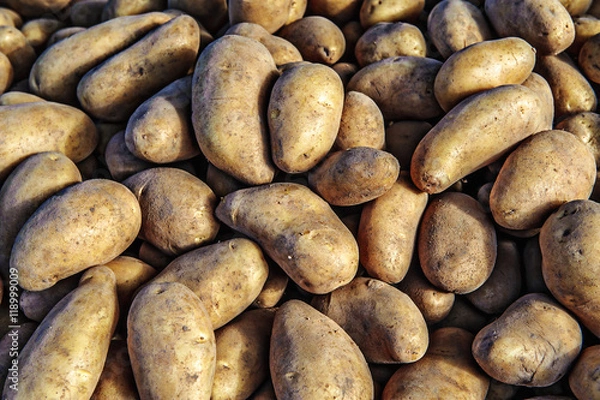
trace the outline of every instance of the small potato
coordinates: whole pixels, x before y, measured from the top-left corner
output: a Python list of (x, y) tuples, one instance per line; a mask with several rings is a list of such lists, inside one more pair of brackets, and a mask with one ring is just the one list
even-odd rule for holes
[(593, 0), (560, 0), (561, 3), (567, 10), (572, 17), (576, 17), (585, 14), (592, 4)]
[(543, 387), (550, 386), (564, 376), (580, 352), (582, 344), (582, 333), (577, 321), (551, 297), (538, 293), (528, 293), (515, 301), (497, 318), (478, 332), (472, 344), (472, 353), (476, 361), (489, 376), (501, 382), (513, 385), (529, 387)]
[(112, 136), (106, 145), (104, 156), (107, 167), (111, 177), (114, 180), (120, 182), (137, 173), (153, 167), (158, 167), (158, 165), (153, 163), (148, 162), (137, 157), (132, 154), (127, 147), (125, 139), (125, 132), (123, 129)]
[(0, 22), (1, 20), (0, 26), (6, 26), (4, 25), (13, 26), (19, 29), (23, 23), (23, 19), (21, 15), (13, 9), (6, 7), (0, 7)]
[(362, 67), (385, 58), (397, 56), (416, 56), (425, 57), (427, 50), (425, 38), (417, 26), (403, 22), (380, 22), (370, 27), (361, 35), (356, 44), (354, 52), (359, 65)]
[(359, 17), (362, 27), (367, 28), (379, 22), (389, 22), (402, 21), (411, 22), (416, 21), (423, 10), (425, 6), (425, 0), (364, 0), (359, 11)]
[(18, 13), (19, 15), (28, 19), (31, 18), (39, 17), (47, 13), (58, 14), (69, 6), (70, 0), (4, 0), (3, 3), (11, 9)]
[(11, 252), (10, 267), (19, 270), (19, 283), (22, 288), (28, 290), (42, 290), (52, 286), (59, 280), (75, 274), (94, 265), (98, 265), (112, 260), (130, 246), (137, 236), (142, 222), (140, 206), (133, 194), (122, 184), (107, 179), (91, 179), (70, 186), (45, 201), (27, 221), (18, 234)]
[(344, 35), (340, 28), (327, 18), (316, 15), (311, 16), (306, 16), (287, 25), (277, 32), (277, 35), (282, 37), (292, 43), (299, 51), (303, 59), (307, 61), (329, 65), (333, 65), (341, 59), (346, 50), (346, 44)]
[(393, 154), (398, 160), (402, 169), (408, 170), (411, 163), (412, 156), (418, 144), (425, 135), (432, 127), (431, 123), (424, 121), (404, 120), (406, 121), (395, 121), (385, 126), (385, 150)]
[(249, 22), (258, 24), (264, 27), (271, 34), (276, 32), (287, 23), (294, 0), (273, 0), (269, 1), (255, 0), (229, 0), (227, 6), (229, 18), (229, 23), (232, 25), (242, 22)]
[(591, 345), (583, 349), (579, 357), (572, 367), (568, 375), (568, 379), (569, 387), (577, 399), (594, 399), (599, 397), (600, 393), (600, 385), (599, 378), (597, 374), (598, 368), (600, 364), (600, 345)]
[(438, 288), (459, 294), (464, 294), (472, 292), (481, 286), (489, 277), (495, 265), (497, 254), (497, 242), (496, 233), (492, 220), (479, 203), (469, 195), (459, 192), (445, 192), (431, 200), (424, 212), (417, 239), (417, 248), (421, 266), (427, 279)]
[(230, 227), (248, 236), (259, 243), (267, 255), (281, 267), (295, 283), (299, 285), (302, 289), (314, 294), (325, 294), (352, 281), (358, 270), (358, 246), (353, 235), (334, 212), (326, 201), (306, 187), (297, 183), (281, 182), (234, 191), (223, 198), (216, 209), (217, 218)]
[(215, 33), (228, 22), (228, 7), (227, 0), (168, 0), (168, 8), (180, 10), (192, 16), (204, 27), (211, 33)]
[(427, 21), (427, 33), (432, 43), (438, 51), (443, 59), (447, 58), (452, 54), (472, 44), (492, 39), (494, 36), (488, 21), (481, 9), (471, 2), (466, 0), (442, 0), (435, 5), (428, 14)]
[(348, 91), (352, 90), (361, 92), (372, 98), (380, 108), (385, 120), (400, 120), (407, 119), (424, 120), (441, 116), (443, 112), (434, 96), (433, 88), (435, 77), (442, 65), (441, 61), (426, 57), (404, 56), (397, 56), (384, 59), (362, 68), (353, 76), (347, 86)]
[(343, 25), (349, 21), (357, 19), (362, 1), (363, 0), (308, 0), (308, 11), (312, 14), (323, 16), (331, 20), (339, 26)]
[(14, 71), (10, 60), (5, 54), (0, 52), (0, 95), (6, 92), (11, 86), (13, 82), (14, 76)]
[(300, 173), (308, 171), (322, 161), (331, 149), (336, 139), (340, 126), (344, 102), (344, 89), (341, 79), (331, 67), (316, 63), (301, 63), (295, 66), (285, 69), (281, 75), (275, 82), (270, 95), (268, 107), (268, 123), (271, 140), (271, 156), (276, 166), (281, 170), (288, 173)]
[(523, 39), (515, 37), (508, 37), (494, 40), (487, 40), (473, 44), (450, 55), (442, 65), (434, 81), (434, 94), (440, 105), (446, 112), (468, 96), (492, 88), (508, 84), (521, 84), (529, 77), (533, 70), (536, 60), (535, 49)]
[(104, 21), (123, 16), (137, 15), (149, 12), (154, 12), (161, 11), (167, 8), (167, 0), (138, 0), (134, 1), (124, 0), (108, 0), (108, 1), (103, 9), (102, 18)]
[(21, 31), (24, 35), (31, 46), (39, 53), (46, 48), (46, 44), (53, 33), (62, 28), (66, 27), (66, 24), (62, 21), (52, 18), (37, 18), (25, 22), (21, 28)]
[(373, 381), (366, 361), (358, 346), (338, 324), (309, 305), (299, 300), (292, 299), (284, 303), (276, 310), (270, 344), (270, 369), (273, 386), (278, 399), (299, 400), (317, 400), (342, 398), (363, 399), (374, 399)]
[(276, 306), (283, 297), (288, 286), (289, 278), (285, 272), (280, 267), (273, 263), (269, 263), (269, 273), (266, 281), (257, 297), (251, 305), (258, 308), (271, 308)]
[(600, 83), (600, 68), (597, 64), (598, 57), (600, 56), (600, 33), (591, 37), (587, 40), (583, 44), (578, 55), (578, 64), (583, 74), (591, 81), (595, 83)]
[(339, 130), (334, 143), (334, 148), (341, 150), (348, 149), (354, 147), (370, 147), (381, 150), (385, 145), (385, 129), (383, 116), (377, 104), (368, 96), (360, 92), (355, 91), (351, 91), (345, 94)]
[(192, 291), (182, 284), (175, 282), (148, 283), (135, 295), (127, 320), (127, 347), (137, 388), (141, 399), (177, 398), (184, 400), (206, 400), (210, 399), (216, 364), (216, 344), (214, 332), (208, 313), (199, 298)]
[(578, 57), (581, 47), (588, 39), (597, 34), (600, 33), (600, 19), (597, 18), (590, 15), (581, 15), (583, 16), (573, 18), (575, 29), (575, 40), (566, 51), (575, 59)]
[(514, 3), (509, 0), (485, 0), (485, 13), (499, 37), (516, 36), (521, 37), (535, 47), (539, 55), (556, 55), (567, 49), (573, 42), (575, 38), (575, 30), (572, 18), (567, 10), (559, 0), (527, 0)]
[(596, 180), (596, 165), (594, 157), (585, 144), (574, 135), (563, 130), (551, 130), (540, 132), (524, 140), (506, 159), (492, 187), (489, 202), (492, 215), (496, 223), (508, 229), (523, 230), (540, 228), (548, 216), (561, 205), (572, 200), (589, 198)]
[(104, 8), (108, 2), (108, 0), (79, 0), (70, 5), (70, 19), (73, 26), (88, 28), (101, 23), (102, 21), (102, 13)]
[(555, 128), (567, 131), (573, 134), (583, 142), (593, 154), (596, 161), (597, 168), (600, 168), (600, 114), (593, 112), (583, 112), (574, 114), (563, 119), (556, 124)]
[(14, 82), (22, 80), (28, 77), (37, 56), (36, 52), (32, 45), (28, 42), (26, 37), (19, 29), (12, 26), (0, 26), (0, 52), (7, 56), (11, 63), (13, 68)]
[(424, 318), (420, 311), (410, 297), (393, 286), (376, 279), (361, 277), (357, 277), (347, 285), (328, 294), (313, 297), (311, 305), (337, 323), (352, 339), (359, 347), (368, 362), (373, 363), (412, 363), (423, 357), (429, 344), (429, 336), (427, 326)]
[(338, 62), (331, 67), (340, 76), (345, 87), (353, 75), (357, 72), (359, 68), (356, 64), (347, 62)]
[(217, 197), (218, 198), (224, 197), (227, 194), (239, 189), (246, 187), (246, 186), (236, 179), (215, 167), (215, 166), (209, 163), (208, 164), (205, 177), (207, 185), (209, 185)]
[(119, 315), (115, 278), (111, 270), (105, 267), (93, 267), (84, 273), (78, 287), (65, 296), (50, 312), (37, 328), (19, 354), (18, 359), (19, 376), (17, 382), (13, 387), (9, 378), (4, 387), (3, 397), (7, 399), (29, 399), (42, 398), (51, 393), (58, 397), (71, 397), (90, 398), (100, 377)]
[(125, 340), (113, 339), (110, 344), (105, 364), (97, 384), (90, 400), (112, 400), (120, 398), (123, 399), (129, 398), (133, 399), (139, 397), (138, 391), (135, 382), (128, 353), (127, 344)]

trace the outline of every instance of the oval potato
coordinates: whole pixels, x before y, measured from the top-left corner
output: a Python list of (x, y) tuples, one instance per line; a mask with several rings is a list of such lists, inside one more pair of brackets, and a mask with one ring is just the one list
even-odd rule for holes
[(377, 104), (368, 96), (363, 93), (355, 91), (349, 91), (345, 96), (341, 115), (340, 126), (334, 144), (334, 148), (342, 150), (350, 148), (363, 146), (379, 149), (383, 149), (385, 145), (385, 128), (383, 116)]
[(403, 22), (380, 22), (368, 28), (358, 39), (354, 49), (354, 53), (360, 67), (367, 65), (385, 58), (397, 56), (414, 56), (425, 57), (427, 52), (427, 47), (424, 35), (417, 26)]

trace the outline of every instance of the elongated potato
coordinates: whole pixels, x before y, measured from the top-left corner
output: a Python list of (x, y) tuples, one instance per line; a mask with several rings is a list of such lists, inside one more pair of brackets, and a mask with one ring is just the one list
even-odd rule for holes
[(358, 269), (358, 246), (351, 232), (333, 211), (328, 203), (308, 188), (300, 184), (283, 182), (237, 190), (229, 194), (222, 199), (216, 210), (217, 217), (225, 224), (257, 241), (268, 255), (284, 270), (293, 281), (306, 291), (316, 294), (324, 294), (348, 283), (353, 279)]
[(289, 300), (279, 307), (275, 314), (270, 344), (270, 371), (274, 389), (278, 399), (316, 400), (345, 398), (368, 399), (375, 398), (372, 378), (366, 360), (357, 345), (338, 324), (309, 305), (299, 300)]
[(76, 163), (88, 157), (94, 150), (98, 142), (97, 131), (93, 122), (90, 117), (79, 109), (63, 104), (52, 102), (34, 102), (0, 107), (0, 119), (2, 123), (0, 127), (0, 181), (3, 181), (14, 168), (27, 157), (36, 153), (47, 151), (60, 151)]
[(597, 59), (600, 52), (600, 34), (597, 34), (588, 39), (582, 46), (578, 55), (578, 64), (580, 67), (583, 74), (590, 80), (595, 83), (600, 83), (600, 70), (595, 61)]
[(38, 322), (28, 321), (22, 323), (15, 328), (13, 328), (4, 334), (0, 340), (0, 367), (2, 372), (0, 374), (0, 381), (5, 382), (10, 381), (10, 384), (18, 384), (19, 376), (19, 368), (18, 364), (12, 364), (15, 356), (15, 350), (23, 348), (38, 326)]
[(443, 117), (424, 137), (419, 143), (412, 156), (410, 171), (413, 181), (418, 188), (429, 193), (439, 193), (466, 176), (498, 159), (515, 145), (527, 137), (542, 130), (551, 129), (553, 118), (553, 110), (545, 107), (540, 96), (529, 88), (519, 85), (504, 85), (471, 96), (461, 102)]
[(193, 75), (192, 92), (192, 119), (196, 138), (203, 153), (209, 161), (219, 169), (239, 180), (248, 184), (262, 184), (272, 182), (276, 169), (271, 159), (266, 113), (270, 88), (278, 75), (274, 60), (267, 48), (256, 40), (236, 35), (226, 35), (212, 42), (199, 56)]
[(6, 382), (3, 395), (7, 399), (24, 399), (43, 398), (50, 393), (58, 397), (90, 398), (100, 377), (119, 315), (115, 278), (111, 270), (105, 267), (93, 267), (84, 273), (78, 287), (64, 297), (50, 312), (37, 328), (19, 355), (18, 360), (19, 373), (18, 382), (13, 387), (9, 378)]
[(210, 398), (216, 363), (216, 346), (215, 337), (208, 313), (200, 300), (192, 291), (182, 284), (176, 282), (148, 283), (135, 296), (127, 320), (127, 344), (133, 372), (141, 399), (151, 398), (162, 399), (175, 397), (181, 399), (208, 400)]
[(90, 267), (110, 261), (124, 251), (136, 238), (141, 226), (141, 210), (135, 196), (122, 184), (107, 179), (90, 179), (68, 187), (44, 202), (27, 221), (15, 239), (10, 260), (10, 267), (19, 270), (19, 283), (22, 288), (28, 290), (40, 290), (50, 287), (58, 281)]

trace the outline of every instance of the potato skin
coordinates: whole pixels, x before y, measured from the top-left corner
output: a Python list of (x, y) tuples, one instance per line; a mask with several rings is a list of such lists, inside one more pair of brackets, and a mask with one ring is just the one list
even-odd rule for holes
[(141, 210), (135, 196), (122, 184), (107, 179), (90, 179), (68, 187), (45, 201), (28, 220), (17, 235), (11, 254), (10, 267), (19, 270), (20, 287), (27, 290), (42, 290), (52, 286), (58, 281), (92, 266), (108, 262), (127, 249), (137, 236), (141, 226)]
[(334, 148), (341, 150), (361, 146), (372, 147), (378, 149), (383, 149), (385, 145), (385, 128), (383, 116), (377, 104), (368, 96), (363, 93), (355, 91), (350, 91), (345, 95), (339, 130), (334, 143)]
[(600, 52), (600, 34), (597, 34), (588, 39), (582, 46), (578, 55), (578, 64), (583, 74), (590, 80), (595, 83), (600, 83), (600, 71), (594, 60), (597, 60)]
[(290, 0), (273, 0), (268, 2), (240, 0), (230, 0), (227, 5), (230, 25), (233, 25), (242, 22), (249, 22), (258, 24), (262, 26), (272, 35), (287, 23), (294, 1)]
[(0, 26), (0, 52), (5, 54), (8, 58), (13, 68), (13, 82), (19, 81), (27, 77), (36, 59), (36, 51), (28, 42), (24, 34), (16, 27), (6, 25), (8, 26)]
[[(216, 345), (214, 332), (207, 312), (199, 298), (184, 285), (176, 282), (148, 283), (139, 291), (133, 301), (127, 320), (127, 345), (135, 380), (141, 398), (171, 398), (209, 400), (214, 377), (216, 357)], [(164, 365), (170, 366), (165, 370)]]
[(138, 391), (135, 382), (129, 358), (126, 340), (116, 339), (112, 339), (110, 345), (105, 364), (97, 385), (89, 400), (110, 400), (118, 398), (139, 398)]
[(564, 118), (555, 124), (555, 128), (567, 131), (573, 134), (583, 142), (593, 154), (596, 162), (596, 167), (600, 169), (600, 114), (593, 112), (581, 112)]
[(391, 22), (401, 20), (411, 22), (416, 20), (425, 7), (425, 0), (366, 0), (362, 2), (359, 12), (359, 19), (362, 26), (367, 28), (379, 22)]
[(579, 357), (572, 367), (569, 373), (568, 378), (569, 387), (575, 396), (582, 399), (587, 398), (592, 399), (597, 398), (600, 392), (597, 371), (600, 364), (600, 345), (591, 345), (583, 349)]
[(363, 33), (358, 40), (353, 51), (360, 67), (367, 65), (385, 58), (396, 56), (416, 56), (425, 57), (427, 50), (425, 38), (417, 26), (403, 22), (381, 22), (372, 26)]
[(4, 93), (9, 89), (13, 82), (14, 74), (14, 70), (11, 63), (9, 58), (3, 53), (0, 53), (0, 94)]

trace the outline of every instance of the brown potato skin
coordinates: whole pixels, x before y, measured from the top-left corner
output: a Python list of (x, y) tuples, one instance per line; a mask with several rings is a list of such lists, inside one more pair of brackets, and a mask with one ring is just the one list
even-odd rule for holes
[(598, 365), (600, 365), (600, 345), (595, 344), (584, 348), (579, 357), (572, 367), (568, 375), (568, 379), (569, 387), (575, 396), (582, 399), (587, 398), (593, 399), (598, 397), (600, 390), (597, 373)]
[(596, 34), (588, 39), (582, 46), (578, 55), (578, 64), (583, 74), (590, 80), (595, 83), (600, 83), (600, 70), (595, 63), (600, 53), (600, 34)]
[(321, 15), (331, 20), (340, 26), (350, 21), (355, 20), (358, 15), (362, 1), (360, 0), (308, 0), (308, 11), (312, 14)]
[(13, 82), (14, 75), (14, 71), (10, 60), (4, 53), (0, 53), (0, 94), (4, 93), (9, 89)]
[(47, 18), (44, 17), (40, 18), (29, 20), (24, 23), (20, 29), (25, 36), (30, 45), (33, 46), (37, 53), (41, 53), (47, 46), (48, 41), (54, 32), (67, 26), (64, 22), (54, 18)]
[(597, 168), (600, 168), (600, 114), (593, 112), (581, 112), (567, 117), (557, 122), (554, 129), (561, 129), (570, 132), (580, 139), (588, 148), (594, 156)]
[(97, 384), (90, 400), (111, 400), (119, 398), (127, 399), (125, 398), (137, 399), (139, 396), (129, 358), (126, 340), (118, 339), (112, 339), (110, 345), (105, 364)]
[(354, 147), (364, 146), (379, 149), (383, 149), (385, 145), (385, 128), (383, 116), (377, 104), (368, 96), (360, 92), (354, 91), (350, 91), (345, 95), (339, 129), (334, 144), (334, 148), (342, 150)]
[(19, 306), (23, 314), (32, 321), (41, 322), (57, 303), (70, 292), (78, 286), (82, 274), (76, 274), (61, 280), (51, 287), (47, 289), (36, 291), (22, 290), (19, 300)]
[(385, 58), (397, 56), (414, 56), (425, 57), (427, 52), (427, 47), (425, 38), (417, 26), (403, 22), (380, 22), (367, 29), (359, 38), (354, 48), (354, 53), (360, 67), (367, 65)]
[(24, 34), (17, 28), (13, 26), (7, 25), (5, 26), (0, 26), (0, 52), (5, 54), (11, 62), (13, 69), (13, 78), (14, 82), (27, 78), (33, 65), (36, 60), (37, 55), (35, 49), (28, 42)]
[(392, 22), (401, 20), (403, 21), (412, 22), (416, 20), (423, 10), (425, 6), (425, 0), (366, 0), (362, 2), (359, 12), (359, 19), (363, 27), (367, 28), (379, 22)]
[(125, 130), (121, 130), (113, 135), (108, 141), (104, 153), (104, 159), (110, 175), (113, 180), (120, 182), (137, 173), (153, 167), (159, 167), (159, 165), (140, 159), (132, 154), (127, 147), (125, 139)]
[(275, 0), (267, 2), (260, 1), (230, 0), (227, 5), (230, 25), (233, 25), (242, 22), (249, 22), (258, 24), (264, 27), (271, 34), (276, 32), (287, 23), (294, 1), (290, 0)]
[(589, 39), (600, 32), (600, 19), (591, 15), (586, 14), (573, 18), (575, 29), (575, 39), (571, 46), (565, 51), (577, 60), (578, 55), (583, 44)]

